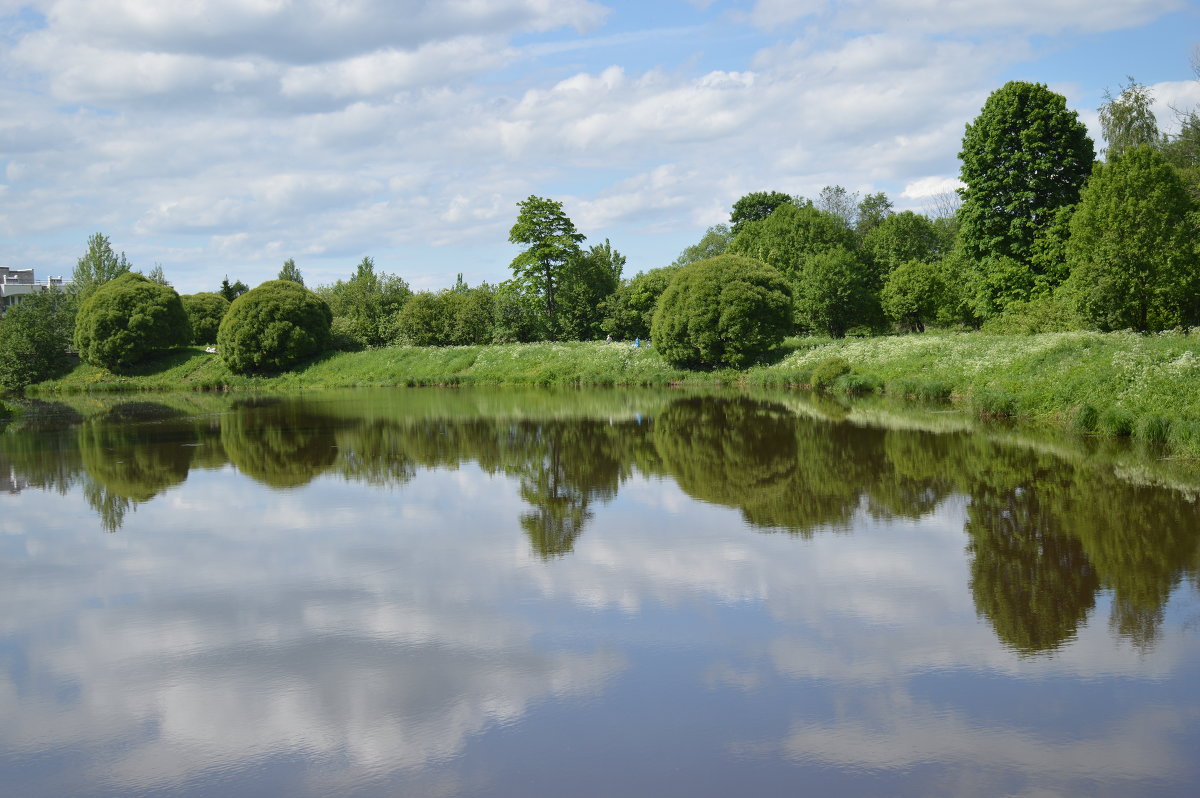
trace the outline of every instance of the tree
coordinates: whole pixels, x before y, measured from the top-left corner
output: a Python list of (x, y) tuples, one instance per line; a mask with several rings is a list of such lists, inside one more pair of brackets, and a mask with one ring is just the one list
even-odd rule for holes
[(77, 297), (52, 286), (48, 291), (31, 294), (8, 309), (0, 319), (0, 391), (12, 392), (19, 391), (29, 385), (52, 377), (65, 369), (72, 361), (67, 349), (71, 346), (77, 303)]
[(153, 351), (187, 345), (191, 340), (191, 330), (179, 296), (172, 288), (158, 284), (135, 272), (127, 272), (93, 290), (81, 303), (76, 320), (74, 343), (81, 359), (89, 364), (117, 370), (136, 364)]
[(732, 208), (730, 219), (731, 231), (734, 236), (738, 234), (744, 225), (750, 222), (760, 221), (769, 217), (779, 206), (796, 202), (791, 195), (775, 191), (768, 192), (755, 192), (745, 195), (735, 202)]
[(850, 192), (839, 184), (822, 188), (814, 205), (819, 209), (842, 219), (847, 227), (853, 229), (857, 227), (860, 202), (859, 194), (855, 192)]
[(243, 282), (239, 280), (231, 284), (227, 274), (222, 282), (218, 292), (228, 301), (231, 302), (249, 290), (248, 286)]
[(785, 278), (774, 268), (750, 258), (724, 255), (680, 268), (658, 302), (652, 328), (653, 345), (667, 361), (678, 366), (708, 368), (721, 366), (744, 367), (778, 345), (791, 327), (792, 292)]
[(372, 347), (385, 345), (394, 339), (396, 315), (412, 295), (409, 285), (398, 276), (387, 273), (375, 273), (373, 258), (364, 257), (357, 266), (354, 276), (348, 281), (338, 281), (332, 286), (323, 286), (317, 289), (318, 295), (327, 302), (333, 314), (335, 334), (351, 337), (358, 345)]
[(220, 323), (231, 304), (222, 294), (211, 292), (182, 295), (181, 300), (192, 330), (192, 343), (201, 344), (211, 344), (216, 342)]
[(796, 294), (796, 308), (798, 320), (806, 328), (823, 332), (835, 338), (843, 337), (850, 327), (875, 324), (877, 315), (874, 308), (874, 296), (867, 271), (855, 253), (845, 249), (839, 249), (819, 253), (808, 259), (797, 283)]
[(941, 239), (935, 226), (927, 217), (912, 211), (905, 211), (885, 217), (863, 237), (862, 250), (872, 267), (873, 277), (880, 286), (893, 269), (911, 261), (932, 261), (940, 254)]
[(1071, 223), (1067, 254), (1071, 272), (1069, 282), (1083, 317), (1102, 330), (1130, 328), (1142, 331), (1194, 324), (1197, 320), (1197, 293), (1200, 286), (1200, 266), (1195, 243), (1197, 231), (1196, 205), (1181, 177), (1158, 150), (1144, 144), (1128, 150), (1097, 169), (1084, 191)]
[(780, 206), (767, 219), (746, 223), (729, 248), (730, 253), (754, 258), (775, 267), (791, 279), (798, 279), (805, 262), (814, 255), (837, 249), (852, 250), (856, 244), (854, 232), (839, 216), (817, 209), (809, 203), (799, 206), (788, 202)]
[(278, 279), (285, 280), (297, 283), (303, 287), (304, 283), (302, 275), (293, 258), (288, 258), (284, 263), (278, 275)]
[(1128, 77), (1128, 83), (1115, 99), (1106, 88), (1104, 95), (1106, 101), (1098, 110), (1103, 137), (1108, 144), (1106, 158), (1111, 161), (1125, 150), (1143, 144), (1158, 146), (1163, 142), (1163, 137), (1159, 130), (1156, 117), (1152, 109), (1153, 96), (1147, 87)]
[(893, 214), (893, 204), (883, 191), (865, 196), (860, 202), (857, 209), (857, 216), (856, 231), (860, 238), (864, 237), (872, 230)]
[(160, 263), (156, 263), (147, 276), (147, 278), (153, 282), (166, 286), (170, 285), (169, 281), (166, 278), (162, 265)]
[(574, 258), (568, 265), (560, 293), (560, 327), (564, 337), (577, 340), (593, 340), (603, 335), (604, 303), (616, 290), (620, 284), (621, 274), (626, 258), (612, 247), (608, 239), (602, 244), (594, 245)]
[(559, 337), (559, 294), (564, 273), (572, 261), (581, 255), (580, 244), (585, 238), (576, 229), (559, 202), (532, 195), (518, 204), (520, 211), (517, 221), (510, 230), (509, 239), (511, 243), (527, 245), (526, 249), (513, 260), (511, 266), (515, 281), (523, 285), (529, 295), (538, 299), (546, 319), (546, 327), (551, 339)]
[(107, 237), (98, 232), (89, 237), (87, 252), (79, 258), (73, 273), (71, 287), (81, 300), (85, 299), (100, 286), (131, 270), (131, 266), (122, 251), (119, 255), (114, 253)]
[(1029, 259), (1035, 238), (1051, 223), (1057, 208), (1074, 203), (1091, 170), (1095, 153), (1093, 145), (1076, 113), (1067, 109), (1065, 98), (1041, 84), (1013, 81), (992, 93), (974, 122), (967, 125), (960, 154), (963, 203), (959, 214), (961, 243), (969, 257), (977, 261), (996, 256), (1012, 258), (1023, 263)]
[(452, 325), (447, 292), (436, 293), (422, 290), (412, 295), (399, 312), (396, 321), (396, 328), (399, 338), (408, 344), (415, 346), (444, 346), (450, 342), (450, 329)]
[(671, 265), (680, 266), (719, 255), (724, 255), (733, 239), (733, 232), (729, 226), (721, 224), (708, 227), (705, 234), (697, 244), (685, 248)]
[(240, 373), (283, 370), (306, 358), (325, 350), (330, 343), (332, 314), (327, 303), (305, 287), (290, 281), (275, 280), (266, 282), (234, 300), (220, 325), (217, 340), (222, 359), (233, 372)]
[(601, 324), (602, 330), (618, 339), (650, 338), (651, 334), (651, 325), (657, 301), (681, 266), (672, 265), (640, 273), (627, 283), (622, 284), (605, 303), (605, 317)]
[(924, 332), (926, 323), (935, 319), (944, 301), (945, 287), (942, 276), (942, 270), (936, 265), (927, 261), (912, 260), (898, 266), (888, 274), (880, 296), (882, 309), (892, 322), (909, 331)]

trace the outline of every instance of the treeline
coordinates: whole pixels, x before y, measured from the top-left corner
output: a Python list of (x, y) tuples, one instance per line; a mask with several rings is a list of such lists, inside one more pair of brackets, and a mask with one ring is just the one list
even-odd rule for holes
[[(1062, 97), (1041, 84), (1012, 81), (993, 93), (965, 133), (960, 154), (963, 189), (944, 196), (933, 213), (898, 212), (883, 192), (861, 196), (835, 184), (811, 199), (774, 191), (747, 193), (732, 206), (729, 223), (715, 226), (669, 265), (625, 277), (625, 257), (608, 242), (588, 246), (558, 201), (532, 196), (521, 202), (508, 239), (525, 247), (511, 264), (512, 279), (470, 287), (461, 279), (445, 290), (413, 292), (402, 277), (382, 272), (365, 256), (350, 278), (311, 289), (328, 313), (308, 308), (298, 315), (278, 309), (284, 295), (274, 288), (259, 304), (253, 328), (241, 330), (247, 354), (273, 336), (280, 351), (246, 367), (275, 370), (326, 348), (350, 349), (403, 344), (434, 346), (561, 340), (651, 339), (680, 366), (746, 365), (786, 334), (857, 335), (922, 331), (929, 325), (1021, 333), (1077, 329), (1153, 331), (1200, 324), (1200, 113), (1180, 113), (1180, 131), (1171, 137), (1158, 130), (1149, 89), (1132, 81), (1099, 109), (1107, 149), (1100, 160), (1082, 122)], [(72, 345), (91, 363), (78, 340), (77, 314), (90, 296), (133, 268), (102, 234), (95, 234), (75, 269), (69, 290), (29, 297), (0, 320), (0, 389), (14, 390), (62, 371)], [(138, 342), (129, 322), (155, 311), (178, 317), (163, 293), (148, 308), (126, 294), (109, 299), (87, 343), (90, 350), (123, 349), (118, 355), (94, 360), (97, 365), (122, 368), (156, 348), (216, 342), (231, 304), (250, 291), (227, 276), (217, 290), (181, 297), (188, 325), (146, 326)], [(659, 301), (672, 285), (672, 315), (654, 335)], [(289, 258), (276, 281), (305, 285), (300, 269)], [(723, 255), (739, 256), (700, 276), (696, 264)], [(783, 277), (778, 281), (746, 264), (746, 257), (769, 266)], [(158, 264), (144, 278), (152, 284), (168, 285)], [(723, 279), (740, 287), (731, 291), (716, 284)], [(752, 342), (725, 352), (739, 338)], [(705, 355), (715, 341), (725, 349)], [(780, 302), (791, 308), (780, 321)], [(664, 337), (667, 324), (680, 335)]]

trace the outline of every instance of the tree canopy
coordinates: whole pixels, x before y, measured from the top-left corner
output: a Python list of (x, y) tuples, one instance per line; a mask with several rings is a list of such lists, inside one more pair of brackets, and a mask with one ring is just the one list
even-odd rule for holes
[(118, 256), (113, 250), (107, 236), (98, 232), (89, 237), (87, 251), (78, 260), (72, 276), (71, 287), (81, 300), (85, 299), (100, 286), (131, 270), (131, 265), (122, 251)]
[(581, 255), (580, 244), (584, 239), (565, 212), (560, 202), (532, 195), (518, 204), (520, 210), (517, 220), (509, 231), (509, 242), (528, 246), (511, 263), (514, 280), (531, 296), (537, 299), (545, 316), (549, 337), (556, 340), (559, 336), (559, 295), (568, 265)]
[(1039, 83), (1011, 81), (990, 95), (977, 118), (967, 125), (960, 154), (963, 203), (959, 213), (961, 244), (969, 257), (979, 260), (989, 257), (1008, 257), (1023, 263), (1029, 259), (1035, 238), (1052, 222), (1057, 208), (1075, 203), (1091, 171), (1095, 153), (1093, 144), (1077, 114), (1067, 108), (1065, 98)]
[(185, 345), (191, 342), (191, 328), (179, 296), (172, 288), (154, 282), (135, 272), (128, 272), (94, 289), (81, 303), (76, 320), (74, 343), (81, 359), (90, 364), (117, 370), (137, 363), (152, 351)]

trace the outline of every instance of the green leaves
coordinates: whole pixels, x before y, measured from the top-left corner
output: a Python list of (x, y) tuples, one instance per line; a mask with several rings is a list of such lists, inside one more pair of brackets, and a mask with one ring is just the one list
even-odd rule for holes
[(565, 268), (572, 260), (580, 255), (580, 244), (584, 239), (564, 212), (560, 202), (532, 195), (518, 204), (520, 211), (517, 221), (510, 230), (509, 239), (511, 243), (528, 245), (526, 249), (513, 260), (511, 266), (515, 279), (530, 293), (541, 300), (551, 338), (557, 338), (559, 333), (558, 312), (558, 295)]
[(235, 300), (221, 323), (218, 334), (218, 347), (225, 364), (236, 373), (283, 370), (302, 359), (321, 352), (329, 345), (332, 314), (327, 303), (306, 288), (292, 281), (276, 280), (266, 282)]
[(168, 349), (188, 344), (191, 340), (191, 329), (179, 295), (171, 288), (152, 281), (137, 273), (127, 272), (93, 290), (82, 303), (76, 321), (74, 343), (82, 361), (115, 370), (133, 365), (155, 350)]

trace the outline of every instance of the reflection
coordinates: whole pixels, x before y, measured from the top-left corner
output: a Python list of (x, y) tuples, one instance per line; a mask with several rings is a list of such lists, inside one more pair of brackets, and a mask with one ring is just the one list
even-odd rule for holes
[(166, 489), (185, 481), (191, 464), (196, 436), (192, 422), (179, 411), (163, 405), (145, 402), (121, 403), (82, 424), (78, 431), (78, 448), (85, 473), (84, 496), (99, 515), (105, 532), (115, 532), (122, 526), (126, 514), (138, 504), (146, 502)]
[(571, 554), (602, 504), (610, 503), (633, 474), (672, 479), (688, 497), (738, 510), (749, 527), (808, 538), (821, 530), (849, 531), (866, 522), (935, 517), (952, 497), (966, 507), (963, 523), (970, 560), (970, 588), (978, 612), (1007, 646), (1026, 655), (1055, 651), (1076, 636), (1102, 589), (1113, 591), (1111, 629), (1137, 646), (1148, 649), (1156, 641), (1168, 597), (1179, 582), (1198, 578), (1197, 506), (1170, 489), (1124, 483), (1104, 452), (1024, 445), (976, 432), (913, 431), (829, 420), (790, 393), (776, 401), (741, 395), (702, 396), (656, 393), (644, 406), (617, 393), (524, 394), (413, 391), (353, 394), (349, 400), (297, 398), (183, 400), (84, 405), (89, 418), (66, 405), (30, 402), (20, 420), (0, 434), (0, 463), (12, 490), (28, 486), (65, 493), (79, 485), (107, 531), (118, 529), (131, 509), (185, 480), (190, 468), (216, 469), (229, 463), (257, 482), (275, 488), (299, 488), (325, 472), (363, 484), (403, 489), (423, 470), (474, 463), (486, 472), (515, 479), (515, 492), (528, 506), (517, 518), (533, 552), (545, 560)]
[(1099, 585), (1098, 577), (1079, 540), (1063, 532), (1053, 514), (1044, 510), (1037, 492), (1022, 488), (999, 492), (982, 490), (972, 495), (966, 527), (970, 540), (967, 550), (972, 554), (970, 587), (979, 614), (990, 621), (1001, 641), (1024, 655), (1052, 651), (1071, 639), (1092, 608)]
[(221, 418), (220, 430), (222, 447), (229, 459), (240, 471), (258, 482), (274, 488), (292, 488), (305, 485), (332, 466), (337, 456), (336, 439), (329, 419), (311, 412), (300, 401), (266, 400), (237, 401)]

